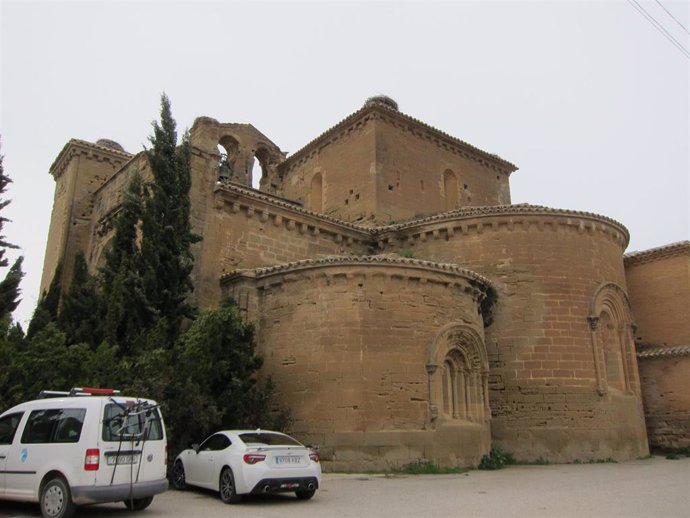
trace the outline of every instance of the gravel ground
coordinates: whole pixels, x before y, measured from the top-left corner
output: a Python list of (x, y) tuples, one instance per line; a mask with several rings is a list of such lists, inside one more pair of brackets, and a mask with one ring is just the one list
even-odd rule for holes
[[(322, 487), (311, 501), (299, 501), (292, 495), (272, 495), (246, 499), (240, 504), (228, 506), (222, 503), (215, 493), (198, 490), (178, 491), (171, 490), (155, 498), (153, 504), (144, 512), (128, 512), (122, 504), (100, 505), (82, 508), (77, 513), (77, 518), (96, 517), (210, 517), (332, 517), (447, 517), (454, 516), (486, 518), (495, 517), (527, 518), (636, 517), (653, 518), (690, 517), (690, 458), (675, 460), (656, 457), (648, 459), (608, 464), (528, 466), (513, 466), (499, 471), (475, 471), (453, 475), (390, 476), (380, 475), (328, 474), (323, 475)], [(15, 517), (41, 517), (37, 505), (0, 502), (0, 518)]]

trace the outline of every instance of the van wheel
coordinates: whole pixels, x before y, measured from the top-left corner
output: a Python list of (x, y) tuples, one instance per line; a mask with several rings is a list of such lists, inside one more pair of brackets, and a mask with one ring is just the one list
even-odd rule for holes
[(151, 504), (153, 500), (153, 496), (143, 498), (135, 499), (130, 500), (130, 499), (124, 501), (125, 506), (131, 511), (138, 511), (142, 510), (146, 508)]
[(75, 506), (72, 501), (69, 487), (66, 481), (61, 477), (57, 477), (47, 481), (42, 488), (40, 498), (40, 507), (43, 518), (68, 518), (72, 517), (75, 511)]
[(226, 467), (223, 470), (220, 477), (220, 482), (219, 486), (221, 499), (224, 503), (229, 504), (236, 503), (241, 501), (242, 496), (237, 494), (234, 478), (231, 469)]

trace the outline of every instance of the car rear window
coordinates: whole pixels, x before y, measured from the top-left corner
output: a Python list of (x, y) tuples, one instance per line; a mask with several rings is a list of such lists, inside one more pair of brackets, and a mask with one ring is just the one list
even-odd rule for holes
[(8, 444), (12, 444), (16, 430), (23, 415), (23, 411), (15, 414), (10, 414), (0, 418), (0, 444), (4, 445)]
[(148, 408), (144, 407), (137, 409), (133, 407), (111, 403), (105, 406), (102, 433), (102, 437), (104, 441), (115, 441), (137, 439), (145, 438), (146, 441), (163, 439), (163, 431), (161, 419), (158, 409), (153, 407)]
[(286, 435), (267, 432), (253, 432), (249, 433), (245, 433), (239, 434), (240, 439), (247, 445), (279, 445), (302, 446), (298, 441)]
[(40, 443), (75, 443), (79, 441), (86, 412), (86, 409), (74, 408), (66, 409), (51, 409), (35, 410), (31, 412), (28, 419), (20, 442), (33, 444)]

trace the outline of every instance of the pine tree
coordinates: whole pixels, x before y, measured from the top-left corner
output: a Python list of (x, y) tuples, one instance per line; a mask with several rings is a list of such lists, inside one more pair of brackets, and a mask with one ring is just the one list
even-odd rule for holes
[(169, 99), (163, 94), (161, 101), (161, 121), (153, 123), (154, 133), (150, 140), (153, 147), (146, 152), (154, 179), (148, 186), (142, 225), (142, 274), (147, 300), (157, 309), (159, 318), (167, 320), (169, 338), (171, 345), (178, 338), (183, 319), (194, 317), (195, 310), (188, 300), (193, 287), (190, 276), (193, 265), (191, 245), (199, 240), (191, 231), (189, 193), (191, 182), (191, 149), (188, 133), (184, 135), (181, 146), (177, 147), (176, 123), (172, 117)]
[[(0, 319), (10, 320), (6, 318), (16, 309), (20, 301), (19, 298), (20, 292), (19, 285), (23, 276), (22, 267), (23, 257), (19, 257), (12, 266), (5, 279), (0, 282)], [(9, 261), (5, 254), (7, 249), (15, 249), (19, 247), (6, 241), (5, 237), (0, 235), (0, 267), (5, 267), (9, 265)], [(0, 153), (0, 197), (3, 196), (8, 186), (13, 181), (4, 173), (3, 157)], [(0, 211), (6, 207), (11, 201), (0, 198)], [(9, 221), (7, 218), (0, 216), (0, 234), (1, 234), (4, 224)]]
[[(17, 246), (6, 241), (5, 237), (0, 234), (0, 267), (7, 267), (9, 262), (6, 256), (5, 258), (6, 249), (17, 249)], [(3, 159), (5, 158), (0, 153), (0, 196), (3, 196), (8, 186), (12, 181), (4, 172)], [(12, 200), (4, 200), (0, 198), (0, 211), (6, 207)], [(1, 233), (5, 223), (10, 222), (7, 218), (0, 216), (0, 231)]]

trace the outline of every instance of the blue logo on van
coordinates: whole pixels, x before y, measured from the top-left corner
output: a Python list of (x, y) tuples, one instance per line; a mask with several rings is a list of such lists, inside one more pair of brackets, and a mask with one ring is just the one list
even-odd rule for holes
[(20, 451), (20, 461), (23, 463), (27, 461), (28, 457), (28, 450), (25, 448)]

